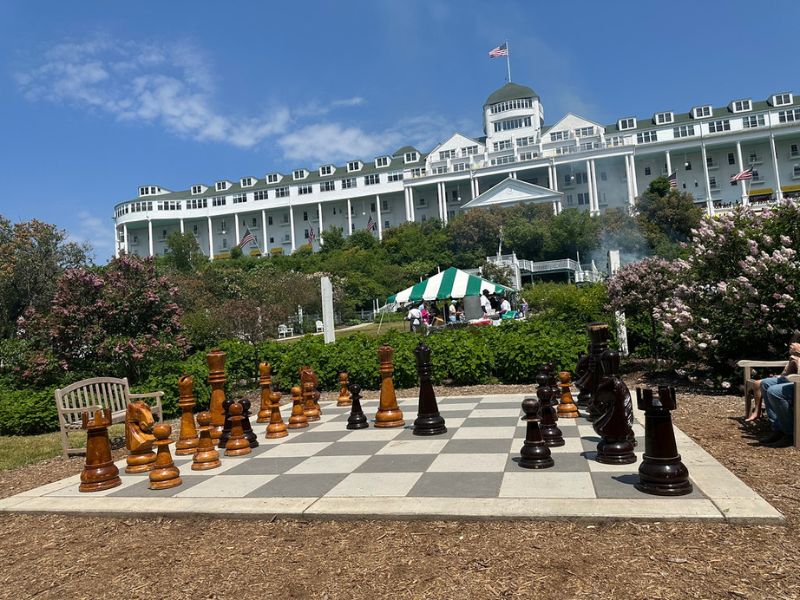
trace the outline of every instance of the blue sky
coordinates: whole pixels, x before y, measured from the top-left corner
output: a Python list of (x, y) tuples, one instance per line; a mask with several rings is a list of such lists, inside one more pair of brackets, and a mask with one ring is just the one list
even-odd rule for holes
[(548, 124), (569, 111), (606, 124), (624, 115), (649, 115), (658, 110), (684, 111), (699, 103), (724, 104), (735, 97), (764, 98), (777, 91), (799, 91), (794, 43), (800, 9), (791, 1), (755, 5), (751, 2), (601, 2), (421, 1), (279, 2), (141, 1), (137, 2), (4, 0), (0, 4), (0, 169), (6, 192), (0, 197), (0, 213), (14, 221), (38, 218), (64, 227), (74, 239), (92, 241), (98, 262), (105, 262), (113, 248), (113, 204), (134, 197), (140, 184), (158, 184), (170, 189), (244, 176), (373, 156), (411, 142), (425, 151), (454, 132), (481, 134), (481, 107), (487, 95), (506, 81), (505, 60), (487, 58), (488, 51), (506, 38), (510, 44), (513, 81), (532, 86), (542, 98)]

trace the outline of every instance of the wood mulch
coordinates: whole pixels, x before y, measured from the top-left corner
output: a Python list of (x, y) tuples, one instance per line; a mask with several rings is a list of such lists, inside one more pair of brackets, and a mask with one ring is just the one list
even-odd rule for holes
[[(0, 517), (0, 554), (4, 557), (0, 580), (0, 598), (266, 598), (495, 598), (534, 597), (538, 599), (601, 598), (683, 599), (688, 598), (800, 598), (800, 451), (749, 446), (754, 441), (739, 428), (743, 403), (739, 397), (679, 388), (679, 407), (674, 416), (677, 425), (787, 516), (787, 526), (742, 526), (690, 523), (610, 523), (510, 521), (312, 521), (287, 519), (242, 521), (202, 518), (180, 519), (7, 515)], [(4, 497), (81, 471), (81, 458), (57, 459), (0, 474), (0, 494)], [(437, 390), (441, 395), (530, 392), (530, 387), (493, 386), (476, 388)], [(645, 378), (634, 373), (627, 378), (631, 388)]]

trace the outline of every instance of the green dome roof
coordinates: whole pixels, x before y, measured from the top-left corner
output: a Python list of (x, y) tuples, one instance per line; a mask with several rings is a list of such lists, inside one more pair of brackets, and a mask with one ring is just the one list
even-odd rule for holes
[(506, 84), (491, 94), (487, 99), (484, 106), (492, 105), (501, 102), (518, 99), (527, 98), (539, 98), (538, 94), (530, 87), (519, 85), (511, 82)]

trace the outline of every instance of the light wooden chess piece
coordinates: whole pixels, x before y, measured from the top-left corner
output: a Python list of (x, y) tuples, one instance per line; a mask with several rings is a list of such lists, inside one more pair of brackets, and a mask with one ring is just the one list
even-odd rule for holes
[(197, 415), (197, 421), (199, 425), (199, 443), (193, 459), (192, 470), (206, 470), (215, 468), (221, 466), (220, 456), (210, 435), (210, 425), (211, 419), (209, 411), (203, 411)]
[(156, 438), (155, 444), (157, 448), (157, 455), (155, 467), (149, 474), (150, 483), (148, 488), (156, 490), (168, 489), (182, 484), (182, 480), (178, 469), (174, 464), (170, 451), (169, 446), (173, 441), (169, 440), (172, 430), (170, 425), (161, 423), (157, 425), (153, 428), (153, 432)]
[(284, 437), (288, 435), (287, 427), (283, 420), (280, 410), (280, 402), (281, 396), (280, 392), (272, 392), (271, 397), (271, 416), (270, 423), (266, 430), (266, 437), (269, 439), (275, 439)]
[(153, 469), (157, 454), (153, 450), (153, 445), (156, 437), (152, 433), (152, 429), (155, 423), (149, 404), (139, 400), (128, 403), (126, 411), (125, 424), (125, 432), (126, 448), (129, 453), (126, 460), (127, 465), (124, 472), (133, 474), (147, 472)]
[(380, 367), (381, 383), (379, 407), (375, 417), (375, 427), (384, 428), (402, 427), (404, 425), (403, 414), (398, 405), (395, 392), (393, 386), (392, 376), (393, 370), (392, 357), (394, 350), (389, 346), (385, 344), (378, 349), (380, 360)]
[(226, 354), (218, 349), (215, 349), (207, 354), (207, 361), (209, 369), (208, 381), (211, 388), (211, 394), (209, 411), (211, 416), (211, 436), (213, 440), (218, 440), (222, 432), (225, 421), (225, 413), (222, 404), (225, 399), (225, 394), (224, 387), (226, 382), (225, 367)]
[(337, 406), (350, 406), (352, 402), (348, 387), (349, 383), (349, 378), (348, 373), (343, 371), (339, 373), (338, 377), (340, 388), (340, 392), (337, 401)]
[(558, 418), (577, 418), (579, 415), (578, 408), (573, 399), (571, 392), (571, 377), (569, 371), (563, 371), (559, 373), (559, 387), (561, 391), (560, 398), (560, 403), (558, 407)]
[(231, 423), (231, 433), (226, 445), (225, 456), (238, 456), (250, 453), (251, 449), (250, 444), (244, 434), (243, 423), (244, 418), (243, 414), (245, 408), (240, 401), (234, 401), (230, 406), (228, 410)]
[(296, 429), (308, 427), (308, 420), (305, 415), (303, 409), (301, 391), (298, 386), (291, 387), (292, 406), (292, 410), (288, 425), (288, 429)]
[(198, 433), (195, 424), (193, 411), (195, 406), (195, 398), (193, 392), (193, 381), (191, 376), (187, 375), (183, 375), (179, 379), (178, 385), (179, 389), (179, 406), (182, 412), (181, 414), (179, 440), (176, 444), (175, 455), (190, 455), (195, 453), (199, 443)]
[(108, 428), (112, 423), (111, 409), (102, 409), (98, 406), (94, 410), (93, 418), (89, 420), (89, 412), (82, 412), (82, 426), (87, 432), (86, 458), (84, 468), (80, 476), (79, 492), (94, 492), (108, 489), (121, 485), (118, 468), (113, 462), (110, 442), (108, 434)]
[(271, 367), (269, 363), (263, 362), (259, 364), (261, 400), (260, 409), (257, 415), (256, 423), (268, 423), (271, 419), (272, 386), (271, 371)]

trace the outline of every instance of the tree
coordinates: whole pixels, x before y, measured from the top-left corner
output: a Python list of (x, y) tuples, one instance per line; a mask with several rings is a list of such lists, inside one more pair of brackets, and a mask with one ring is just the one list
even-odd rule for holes
[(343, 234), (343, 228), (332, 226), (326, 228), (321, 234), (323, 243), (321, 251), (325, 253), (329, 253), (343, 249), (348, 244)]
[(658, 177), (652, 181), (648, 188), (636, 201), (637, 220), (651, 248), (657, 253), (669, 257), (678, 255), (677, 243), (689, 241), (693, 230), (699, 227), (704, 211), (694, 203), (694, 199), (691, 194), (671, 189), (667, 177)]
[(189, 233), (182, 233), (176, 231), (169, 234), (166, 241), (168, 252), (162, 260), (168, 266), (178, 271), (186, 273), (195, 270), (207, 260), (201, 251), (198, 243), (194, 235)]
[(447, 229), (449, 247), (453, 255), (456, 267), (471, 268), (475, 267), (488, 256), (496, 254), (498, 247), (500, 235), (500, 229), (503, 223), (501, 211), (484, 209), (474, 209), (458, 215), (450, 222)]

